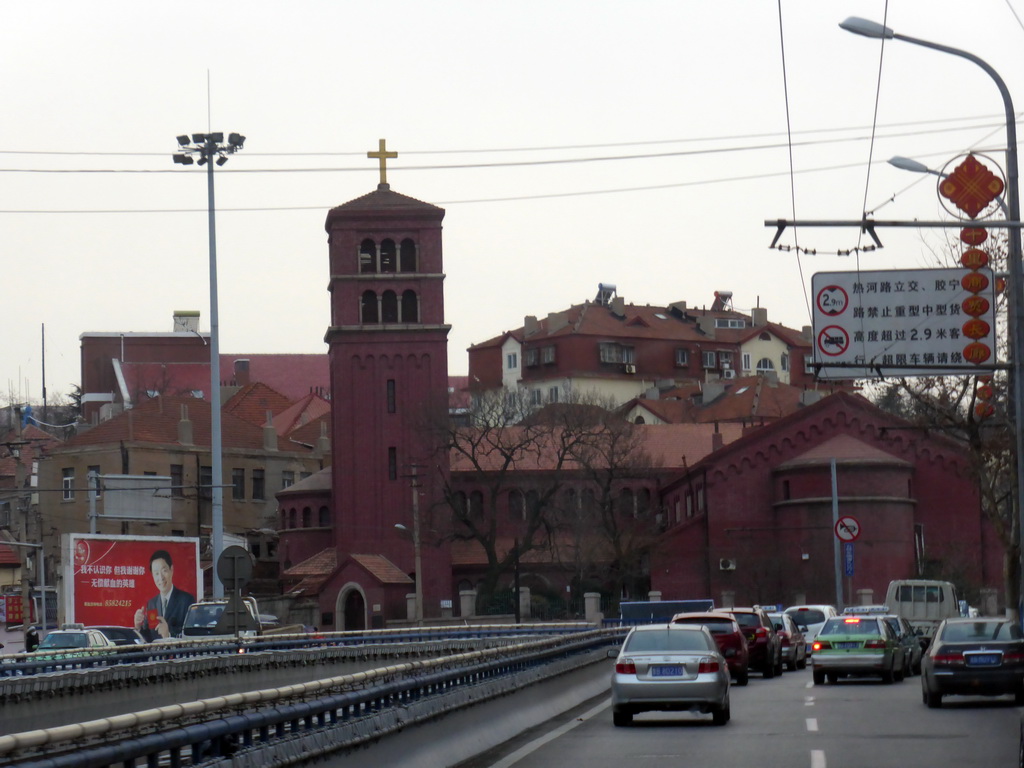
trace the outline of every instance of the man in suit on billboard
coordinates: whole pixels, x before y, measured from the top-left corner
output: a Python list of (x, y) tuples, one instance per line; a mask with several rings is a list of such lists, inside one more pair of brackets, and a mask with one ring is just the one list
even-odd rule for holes
[(135, 626), (149, 643), (159, 638), (175, 637), (180, 636), (188, 607), (195, 602), (195, 596), (173, 585), (173, 563), (170, 553), (165, 550), (156, 550), (150, 558), (150, 570), (159, 593), (149, 600), (144, 608), (136, 610), (134, 618)]

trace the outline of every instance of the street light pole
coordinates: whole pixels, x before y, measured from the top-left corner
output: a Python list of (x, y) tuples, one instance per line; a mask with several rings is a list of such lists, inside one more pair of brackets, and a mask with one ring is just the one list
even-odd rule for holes
[(1021, 428), (1021, 421), (1024, 416), (1024, 270), (1021, 259), (1019, 182), (1015, 114), (1011, 96), (1005, 83), (998, 73), (984, 60), (963, 50), (900, 34), (883, 25), (857, 17), (850, 17), (838, 25), (844, 30), (871, 38), (897, 40), (943, 52), (969, 60), (984, 70), (996, 84), (1004, 103), (1007, 139), (1006, 156), (1007, 174), (1005, 211), (1008, 219), (1008, 265), (1010, 287), (1008, 307), (1009, 320), (1012, 387), (1013, 391), (1011, 421), (1015, 437), (1016, 498), (1017, 506), (1018, 587), (1017, 618), (1021, 619), (1024, 595), (1024, 497), (1024, 432)]
[[(221, 166), (228, 160), (227, 156), (240, 150), (244, 146), (245, 137), (235, 133), (228, 134), (228, 143), (224, 145), (224, 134), (218, 133), (183, 135), (177, 137), (179, 152), (173, 155), (174, 163), (191, 166), (194, 154), (199, 156), (198, 164), (207, 166), (209, 252), (210, 330), (211, 469), (211, 536), (212, 562), (216, 565), (223, 549), (223, 484), (221, 414), (219, 369), (219, 325), (214, 186), (214, 165)], [(213, 597), (224, 598), (224, 588), (215, 567), (213, 573)]]

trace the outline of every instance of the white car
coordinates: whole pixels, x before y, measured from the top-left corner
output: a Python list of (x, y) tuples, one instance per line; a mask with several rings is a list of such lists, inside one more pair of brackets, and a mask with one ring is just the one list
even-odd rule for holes
[(812, 654), (812, 648), (813, 642), (828, 619), (839, 615), (834, 606), (822, 604), (814, 605), (800, 605), (787, 607), (784, 612), (791, 616), (797, 625), (806, 627), (805, 635), (808, 657)]

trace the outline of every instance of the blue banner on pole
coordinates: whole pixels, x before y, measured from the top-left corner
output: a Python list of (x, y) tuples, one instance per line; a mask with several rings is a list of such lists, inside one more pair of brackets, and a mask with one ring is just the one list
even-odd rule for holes
[(844, 559), (845, 575), (849, 577), (854, 575), (854, 544), (851, 542), (846, 542), (843, 544), (844, 550)]

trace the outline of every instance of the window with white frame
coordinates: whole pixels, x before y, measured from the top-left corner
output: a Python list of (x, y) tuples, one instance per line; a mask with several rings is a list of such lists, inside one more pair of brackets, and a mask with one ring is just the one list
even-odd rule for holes
[(780, 363), (780, 367), (782, 371), (787, 372), (789, 371), (789, 355), (785, 353), (781, 357)]
[(730, 351), (719, 351), (718, 354), (720, 363), (722, 367), (731, 367), (733, 363), (733, 353)]
[(761, 358), (758, 362), (755, 370), (759, 373), (765, 373), (770, 372), (775, 370), (774, 365), (771, 359), (767, 358)]
[(742, 353), (742, 369), (745, 371), (750, 371), (752, 367), (751, 365), (752, 361), (750, 353)]
[(541, 405), (542, 401), (542, 395), (541, 390), (537, 389), (530, 389), (530, 401), (531, 405)]
[(804, 356), (804, 373), (811, 375), (815, 375), (816, 371), (813, 356), (808, 354)]
[(512, 370), (518, 368), (518, 353), (512, 352), (507, 354), (507, 369)]
[(711, 369), (716, 367), (717, 363), (717, 355), (715, 351), (702, 351), (702, 366), (706, 369)]
[(634, 363), (634, 347), (610, 342), (603, 342), (599, 344), (599, 358), (601, 363), (624, 363), (629, 364)]
[(62, 501), (73, 501), (75, 497), (74, 480), (75, 482), (75, 472), (74, 468), (62, 468)]
[(739, 318), (715, 318), (715, 328), (738, 329), (746, 328), (746, 323), (745, 319)]
[(548, 401), (551, 403), (555, 403), (559, 402), (559, 386), (553, 386), (549, 388), (548, 395)]
[(675, 351), (675, 367), (686, 367), (688, 364), (688, 350), (684, 348), (677, 348)]

